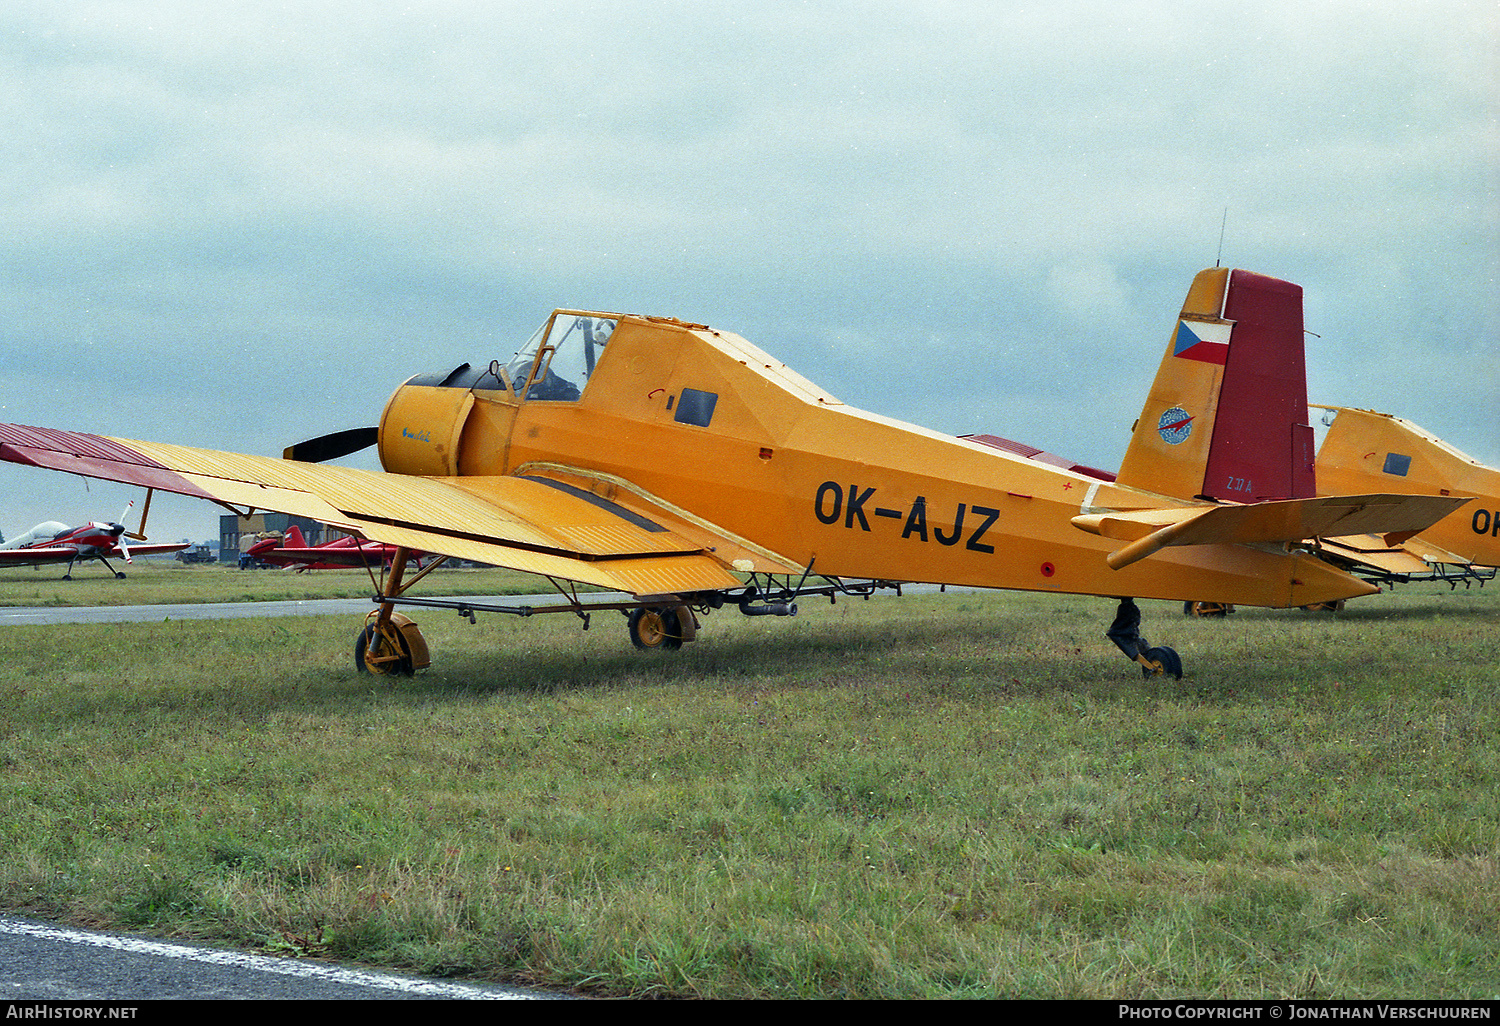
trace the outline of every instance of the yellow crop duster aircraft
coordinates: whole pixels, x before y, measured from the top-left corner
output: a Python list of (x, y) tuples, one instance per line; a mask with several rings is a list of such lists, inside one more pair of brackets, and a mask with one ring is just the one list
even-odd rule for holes
[[(410, 597), (405, 554), (416, 550), (510, 567), (550, 578), (581, 617), (603, 607), (628, 611), (631, 637), (641, 647), (674, 647), (695, 637), (699, 615), (729, 603), (750, 614), (791, 614), (798, 596), (854, 594), (906, 582), (1288, 607), (1341, 599), (1379, 590), (1302, 550), (1305, 539), (1355, 534), (1405, 535), (1425, 529), (1464, 500), (1430, 496), (1367, 495), (1294, 498), (1286, 483), (1262, 478), (1263, 460), (1253, 447), (1206, 446), (1226, 355), (1243, 347), (1252, 359), (1275, 359), (1291, 340), (1301, 352), (1301, 287), (1252, 273), (1215, 268), (1195, 278), (1164, 362), (1189, 388), (1149, 428), (1156, 448), (1132, 452), (1118, 482), (850, 408), (740, 336), (665, 317), (557, 310), (513, 360), (410, 378), (388, 400), (378, 427), (340, 433), (290, 448), (281, 460), (56, 430), (0, 425), (0, 459), (211, 499), (239, 514), (268, 509), (312, 518), (399, 550), (354, 649), (363, 670), (408, 673), (429, 663), (422, 634), (395, 606), (447, 605), (460, 613), (538, 611)], [(1108, 636), (1147, 673), (1182, 673), (1176, 652), (1144, 642), (1134, 601), (1122, 597)], [(385, 474), (316, 464), (376, 441)], [(567, 581), (624, 591), (626, 601), (580, 599)], [(1227, 488), (1178, 487), (1206, 470)]]
[(1317, 452), (1317, 493), (1329, 494), (1348, 489), (1467, 497), (1474, 501), (1396, 547), (1375, 536), (1324, 539), (1321, 549), (1326, 558), (1366, 578), (1396, 582), (1418, 579), (1441, 579), (1452, 583), (1491, 580), (1500, 561), (1500, 469), (1489, 467), (1402, 418), (1367, 410), (1316, 406), (1329, 429)]

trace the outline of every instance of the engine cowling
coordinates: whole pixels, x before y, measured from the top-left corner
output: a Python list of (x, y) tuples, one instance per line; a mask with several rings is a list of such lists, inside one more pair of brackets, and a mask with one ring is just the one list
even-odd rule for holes
[(450, 476), (457, 475), (461, 435), (476, 400), (470, 388), (424, 384), (420, 374), (398, 387), (386, 404), (379, 424), (378, 449), (381, 463), (386, 472), (424, 476)]

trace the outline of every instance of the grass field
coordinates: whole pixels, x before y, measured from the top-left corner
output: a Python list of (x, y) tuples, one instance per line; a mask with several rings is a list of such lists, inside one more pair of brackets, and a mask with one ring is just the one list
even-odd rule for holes
[(619, 995), (731, 997), (1339, 998), (1500, 997), (1500, 703), (1495, 695), (1500, 591), (1408, 588), (1325, 615), (1244, 609), (1224, 621), (1187, 620), (1169, 603), (1143, 603), (1145, 635), (1183, 653), (1186, 679), (1145, 681), (1104, 639), (1111, 602), (984, 592), (807, 605), (793, 621), (712, 615), (697, 642), (674, 654), (634, 652), (613, 613), (580, 632), (576, 619), (422, 616), (435, 666), (409, 680), (357, 677), (349, 656), (356, 624), (344, 617), (1, 629), (0, 907), (28, 915), (425, 972)]

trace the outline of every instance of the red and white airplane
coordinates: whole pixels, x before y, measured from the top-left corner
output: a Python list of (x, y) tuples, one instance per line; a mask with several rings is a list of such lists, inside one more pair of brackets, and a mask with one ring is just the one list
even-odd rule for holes
[[(96, 559), (105, 565), (116, 578), (123, 579), (126, 575), (109, 564), (108, 558), (123, 558), (126, 563), (133, 562), (132, 551), (127, 542), (127, 537), (143, 539), (144, 535), (128, 535), (123, 523), (134, 502), (123, 510), (119, 523), (92, 522), (74, 529), (54, 520), (38, 524), (22, 535), (0, 543), (0, 567), (68, 563), (68, 569), (62, 579), (70, 581), (72, 568), (75, 561)], [(134, 547), (134, 554), (147, 555), (180, 551), (188, 547), (189, 542), (141, 544)]]

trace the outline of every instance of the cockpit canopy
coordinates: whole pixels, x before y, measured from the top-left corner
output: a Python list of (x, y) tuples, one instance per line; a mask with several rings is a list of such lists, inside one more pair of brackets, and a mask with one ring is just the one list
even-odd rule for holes
[(504, 369), (513, 390), (528, 399), (575, 401), (579, 399), (604, 349), (617, 326), (620, 315), (558, 310), (543, 324)]
[(580, 398), (601, 354), (618, 324), (621, 315), (558, 309), (535, 331), (527, 343), (505, 365), (493, 360), (487, 367), (477, 367), (466, 363), (446, 374), (425, 374), (412, 378), (407, 384), (430, 387), (509, 391), (530, 400), (576, 401)]

